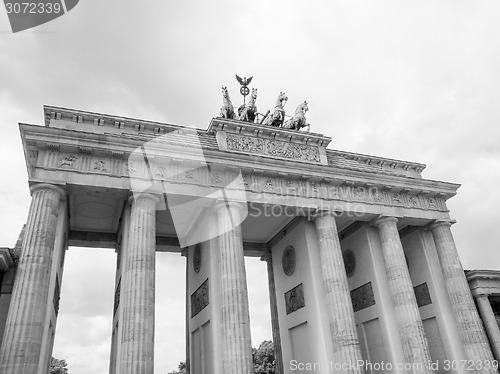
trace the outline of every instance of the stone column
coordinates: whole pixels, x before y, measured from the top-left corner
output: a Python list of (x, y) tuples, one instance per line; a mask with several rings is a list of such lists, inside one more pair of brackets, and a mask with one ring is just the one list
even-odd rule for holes
[(387, 276), (388, 283), (392, 301), (394, 313), (400, 336), (404, 355), (406, 363), (417, 364), (422, 364), (421, 368), (417, 367), (420, 365), (414, 365), (413, 373), (433, 373), (428, 364), (431, 362), (431, 358), (420, 315), (419, 310), (411, 281), (397, 227), (397, 218), (393, 217), (385, 217), (375, 220), (374, 225), (378, 228)]
[(25, 236), (23, 243), (3, 340), (0, 356), (0, 374), (36, 374), (40, 359), (44, 324), (46, 317), (47, 305), (49, 301), (48, 294), (51, 276), (51, 270), (60, 202), (66, 193), (57, 186), (46, 184), (39, 184), (31, 187), (32, 199), (27, 222)]
[(152, 195), (145, 193), (130, 199), (132, 205), (130, 221), (129, 240), (127, 247), (128, 252), (122, 275), (122, 284), (121, 305), (123, 309), (122, 320), (122, 331), (120, 353), (120, 374), (152, 374), (154, 370), (154, 319), (155, 297), (155, 261), (156, 239), (156, 206), (158, 199)]
[[(319, 240), (319, 247), (321, 263), (321, 272), (329, 321), (330, 333), (333, 343), (333, 361), (336, 363), (354, 363), (362, 359), (356, 327), (354, 314), (347, 277), (345, 270), (341, 247), (338, 235), (336, 223), (333, 213), (320, 213), (315, 220), (315, 224)], [(361, 367), (353, 368), (345, 372), (348, 373), (364, 373)]]
[(185, 296), (185, 317), (186, 351), (186, 361), (185, 374), (190, 374), (190, 352), (191, 354), (190, 345), (190, 304), (189, 281), (189, 259), (188, 250), (184, 250), (181, 255), (186, 258), (185, 283), (185, 289), (186, 287)]
[(267, 267), (269, 291), (270, 302), (271, 318), (273, 341), (273, 343), (275, 354), (276, 374), (284, 374), (284, 370), (282, 354), (280, 331), (277, 301), (275, 281), (274, 276), (274, 272), (272, 260), (272, 255), (270, 251), (260, 259), (267, 262)]
[[(435, 223), (430, 226), (436, 247), (446, 287), (458, 326), (460, 336), (469, 360), (480, 361), (484, 362), (493, 360), (492, 353), (481, 321), (472, 297), (453, 238), (451, 231), (451, 222), (444, 221)], [(486, 373), (496, 373), (499, 371), (493, 370), (483, 370), (477, 372)]]
[(500, 360), (500, 330), (498, 325), (492, 308), (489, 299), (487, 295), (480, 295), (476, 298), (476, 302), (488, 336), (493, 354), (496, 360)]
[(252, 374), (253, 370), (248, 296), (241, 227), (240, 225), (235, 225), (235, 222), (240, 222), (239, 218), (241, 206), (237, 203), (227, 202), (216, 205), (218, 228), (222, 233), (219, 237), (221, 280), (221, 317), (223, 374)]

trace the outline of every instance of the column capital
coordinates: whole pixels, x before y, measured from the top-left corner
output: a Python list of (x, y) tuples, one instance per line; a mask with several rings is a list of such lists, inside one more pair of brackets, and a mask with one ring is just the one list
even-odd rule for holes
[(34, 191), (42, 189), (51, 189), (59, 193), (60, 194), (60, 198), (64, 198), (66, 194), (65, 190), (62, 188), (58, 186), (52, 184), (44, 183), (40, 183), (30, 186), (30, 192), (32, 196), (34, 192)]
[(219, 212), (221, 209), (226, 208), (236, 207), (241, 212), (243, 209), (242, 203), (241, 202), (233, 201), (229, 201), (222, 199), (218, 199), (215, 204), (214, 207), (216, 212)]
[(160, 200), (157, 196), (154, 195), (149, 193), (141, 193), (139, 194), (134, 194), (129, 197), (128, 201), (131, 206), (135, 201), (136, 201), (140, 199), (147, 199), (151, 200), (155, 202), (155, 205), (159, 204)]
[(483, 298), (484, 300), (484, 298), (488, 299), (489, 295), (490, 294), (488, 294), (483, 291), (482, 292), (478, 292), (478, 293), (474, 295), (473, 293), (474, 298), (478, 299)]
[(456, 223), (456, 220), (449, 219), (447, 220), (436, 220), (428, 225), (426, 228), (431, 231), (436, 228), (443, 226), (451, 227), (452, 225)]
[(381, 216), (371, 221), (371, 225), (378, 227), (380, 225), (387, 222), (393, 222), (397, 224), (398, 220), (398, 217), (392, 216)]
[(325, 209), (321, 210), (319, 209), (313, 212), (309, 215), (310, 219), (309, 220), (314, 222), (315, 221), (320, 218), (325, 217), (331, 217), (335, 218), (339, 215), (336, 211), (328, 209)]

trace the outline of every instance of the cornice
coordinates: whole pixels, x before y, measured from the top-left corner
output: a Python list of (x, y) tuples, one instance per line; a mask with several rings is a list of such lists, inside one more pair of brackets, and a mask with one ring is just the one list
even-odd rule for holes
[(477, 279), (481, 279), (496, 280), (500, 281), (500, 270), (468, 270), (464, 273), (466, 273), (466, 277), (468, 281), (476, 280)]
[(472, 294), (475, 298), (494, 295), (500, 295), (500, 271), (496, 270), (469, 270), (465, 271), (467, 280)]
[(425, 169), (426, 165), (419, 163), (412, 162), (393, 159), (388, 158), (336, 150), (327, 149), (326, 152), (330, 165), (341, 164), (343, 168), (362, 170), (366, 170), (374, 173), (385, 174), (395, 174), (411, 178), (421, 179), (422, 177), (421, 172)]
[(57, 122), (62, 121), (73, 122), (79, 125), (83, 129), (87, 124), (89, 128), (112, 128), (124, 131), (139, 132), (144, 132), (154, 134), (161, 134), (168, 131), (185, 128), (185, 126), (164, 123), (156, 121), (152, 121), (114, 115), (67, 108), (44, 105), (44, 122), (46, 127), (57, 127)]

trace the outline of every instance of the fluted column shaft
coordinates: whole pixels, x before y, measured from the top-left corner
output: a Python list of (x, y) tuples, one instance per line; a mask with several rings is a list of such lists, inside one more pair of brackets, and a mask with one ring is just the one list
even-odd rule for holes
[[(335, 217), (330, 214), (326, 213), (316, 217), (315, 224), (319, 240), (319, 248), (321, 264), (321, 271), (329, 322), (330, 334), (333, 341), (333, 361), (336, 363), (348, 364), (357, 362), (362, 360), (352, 303), (343, 259), (341, 246), (338, 235)], [(363, 373), (362, 367), (358, 366), (347, 369), (345, 373)]]
[(498, 325), (492, 308), (489, 299), (487, 295), (479, 295), (476, 299), (479, 311), (485, 326), (487, 335), (488, 335), (492, 351), (493, 354), (496, 360), (500, 360), (500, 330)]
[(218, 228), (222, 233), (219, 237), (221, 276), (221, 324), (223, 349), (222, 353), (223, 369), (223, 374), (249, 374), (253, 373), (249, 310), (247, 286), (241, 229), (240, 225), (235, 225), (236, 222), (240, 222), (239, 217), (241, 208), (239, 204), (226, 202), (217, 206)]
[(123, 280), (121, 301), (123, 310), (123, 317), (121, 343), (120, 366), (121, 374), (152, 374), (154, 370), (154, 319), (155, 297), (155, 267), (156, 205), (159, 199), (149, 194), (141, 194), (132, 201), (128, 249), (128, 253), (123, 276)]
[(41, 352), (43, 331), (47, 308), (51, 271), (60, 200), (65, 194), (63, 190), (58, 187), (47, 184), (39, 184), (31, 188), (32, 198), (17, 272), (12, 295), (0, 356), (0, 374), (36, 374), (40, 359)]
[(406, 363), (419, 364), (423, 365), (413, 365), (413, 373), (433, 373), (429, 366), (431, 358), (423, 326), (403, 250), (396, 224), (398, 218), (390, 217), (377, 219), (374, 223), (379, 232), (387, 277), (390, 292), (395, 316), (402, 344), (403, 352)]
[(185, 374), (190, 374), (190, 351), (191, 353), (190, 346), (190, 303), (189, 280), (189, 266), (190, 264), (189, 259), (188, 250), (186, 250), (181, 254), (186, 258), (185, 281), (186, 286), (185, 297), (185, 321), (186, 327), (185, 325), (186, 343), (186, 359)]
[(261, 259), (267, 262), (268, 283), (269, 287), (270, 306), (273, 343), (275, 355), (275, 362), (276, 374), (284, 374), (284, 367), (283, 363), (281, 341), (279, 321), (278, 309), (273, 265), (271, 253), (268, 253)]
[[(453, 238), (450, 227), (451, 227), (451, 222), (439, 222), (430, 226), (436, 247), (447, 291), (458, 326), (459, 333), (468, 359), (476, 361), (491, 362), (493, 358), (486, 334), (473, 300), (471, 293)], [(489, 370), (483, 369), (475, 372), (488, 373), (496, 373), (499, 371), (493, 369)]]

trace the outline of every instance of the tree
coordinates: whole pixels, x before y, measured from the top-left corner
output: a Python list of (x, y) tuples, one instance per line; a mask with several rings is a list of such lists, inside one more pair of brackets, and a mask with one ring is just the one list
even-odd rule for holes
[(68, 374), (67, 363), (65, 360), (55, 359), (57, 358), (52, 357), (51, 361), (50, 374)]
[(255, 374), (275, 374), (275, 359), (274, 346), (272, 341), (263, 341), (257, 349), (252, 347), (252, 354), (254, 369)]
[[(263, 341), (258, 348), (252, 348), (252, 358), (253, 362), (254, 374), (275, 374), (276, 371), (275, 366), (275, 357), (274, 346), (272, 341)], [(167, 374), (186, 374), (186, 362), (180, 362), (177, 371), (168, 372)]]
[(186, 372), (186, 362), (184, 361), (185, 362), (180, 362), (178, 366), (178, 371), (174, 371), (166, 373), (168, 374), (185, 374)]

